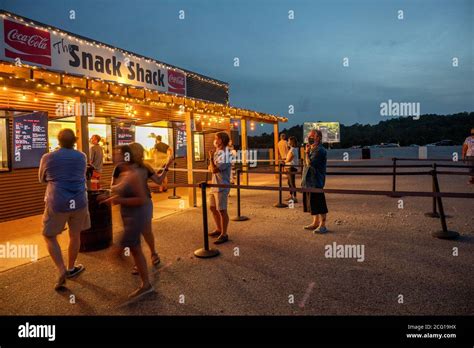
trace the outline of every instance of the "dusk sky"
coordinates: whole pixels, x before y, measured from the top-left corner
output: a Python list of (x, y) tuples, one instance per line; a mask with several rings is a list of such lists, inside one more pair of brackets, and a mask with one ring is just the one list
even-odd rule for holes
[[(164, 1), (148, 0), (83, 0), (79, 1), (27, 0), (2, 0), (0, 4), (5, 10), (125, 49), (228, 82), (230, 86), (230, 105), (286, 116), (289, 120), (287, 127), (307, 121), (339, 121), (347, 125), (355, 123), (377, 123), (385, 118), (380, 115), (380, 103), (389, 100), (404, 102), (420, 102), (422, 114), (430, 113), (445, 114), (474, 110), (473, 80), (474, 76), (473, 33), (474, 1), (466, 0), (310, 0), (306, 1), (272, 0), (168, 0)], [(76, 10), (76, 20), (69, 19), (69, 10)], [(292, 116), (288, 114), (288, 105), (294, 105), (295, 112)], [(459, 59), (459, 67), (452, 67), (453, 56)], [(234, 57), (240, 58), (240, 67), (233, 67)], [(343, 57), (349, 57), (349, 67), (343, 67)], [(185, 11), (185, 20), (178, 19), (180, 9)], [(287, 19), (289, 10), (294, 10), (294, 20)], [(398, 19), (398, 10), (403, 10), (404, 20)]]

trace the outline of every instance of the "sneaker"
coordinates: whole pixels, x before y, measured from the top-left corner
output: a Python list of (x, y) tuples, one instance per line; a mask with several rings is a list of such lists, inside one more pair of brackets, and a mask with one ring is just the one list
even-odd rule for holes
[(71, 278), (75, 277), (85, 270), (85, 268), (82, 264), (78, 264), (80, 265), (75, 266), (73, 270), (67, 270), (66, 274), (66, 278)]
[(316, 228), (313, 232), (315, 234), (324, 234), (328, 232), (328, 229), (325, 227), (320, 227)]
[(128, 296), (129, 299), (137, 299), (149, 293), (154, 292), (154, 290), (153, 286), (150, 285), (149, 287), (145, 288), (142, 287), (137, 289), (130, 294)]

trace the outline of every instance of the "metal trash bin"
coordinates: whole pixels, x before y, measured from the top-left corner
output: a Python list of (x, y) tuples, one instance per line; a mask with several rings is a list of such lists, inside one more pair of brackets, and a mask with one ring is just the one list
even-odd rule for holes
[(366, 147), (362, 148), (362, 159), (369, 159), (371, 158), (371, 154), (370, 149), (371, 148)]
[(95, 251), (107, 248), (112, 244), (113, 237), (112, 220), (112, 208), (110, 204), (99, 204), (98, 198), (103, 195), (109, 196), (111, 191), (105, 190), (88, 190), (88, 204), (91, 222), (91, 228), (87, 230), (82, 231), (80, 239), (81, 240), (80, 249), (81, 252)]

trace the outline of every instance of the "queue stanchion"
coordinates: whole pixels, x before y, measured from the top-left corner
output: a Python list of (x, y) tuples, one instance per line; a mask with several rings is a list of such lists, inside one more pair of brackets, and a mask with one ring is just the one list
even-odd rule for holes
[(392, 192), (391, 197), (398, 198), (402, 196), (395, 194), (396, 190), (396, 185), (397, 167), (397, 158), (392, 158), (392, 168), (393, 166), (392, 173)]
[(274, 207), (281, 208), (287, 208), (288, 206), (287, 204), (283, 203), (282, 198), (282, 177), (283, 165), (284, 164), (280, 163), (278, 169), (279, 167), (279, 202), (274, 204)]
[(219, 255), (219, 251), (216, 249), (210, 249), (209, 246), (208, 225), (207, 204), (207, 195), (206, 191), (207, 187), (207, 182), (201, 182), (199, 185), (201, 189), (202, 201), (203, 228), (204, 248), (197, 249), (194, 253), (195, 256), (201, 258), (210, 258)]
[[(459, 237), (459, 233), (454, 231), (449, 231), (447, 227), (446, 218), (444, 213), (444, 209), (441, 196), (436, 197), (437, 200), (439, 211), (442, 230), (433, 232), (431, 236), (442, 239), (455, 239)], [(433, 169), (433, 175), (435, 188), (435, 192), (440, 193), (439, 183), (437, 176), (437, 171)]]
[[(433, 197), (432, 202), (432, 212), (429, 212), (425, 213), (425, 216), (435, 218), (440, 218), (440, 216), (438, 212), (437, 211), (437, 202), (436, 204), (437, 198), (435, 197)], [(431, 174), (432, 178), (432, 191), (436, 193), (435, 177), (434, 173), (436, 172), (437, 166), (436, 168), (436, 163), (433, 163), (432, 168)]]
[[(179, 199), (182, 197), (178, 195), (177, 196), (176, 190), (176, 186), (174, 186), (173, 189), (173, 195), (169, 196), (168, 199)], [(173, 162), (173, 184), (176, 185), (176, 164), (177, 163)]]
[(233, 221), (244, 221), (249, 220), (249, 218), (241, 215), (241, 206), (240, 187), (240, 183), (241, 169), (237, 169), (236, 171), (237, 177), (237, 216), (230, 219)]

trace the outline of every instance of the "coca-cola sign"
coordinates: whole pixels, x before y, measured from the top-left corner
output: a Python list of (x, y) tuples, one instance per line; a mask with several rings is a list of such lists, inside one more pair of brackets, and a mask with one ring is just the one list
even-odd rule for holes
[(31, 62), (43, 65), (51, 66), (51, 40), (49, 32), (41, 30), (5, 19), (4, 26), (5, 56), (14, 59), (19, 58), (23, 61)]
[(182, 73), (177, 71), (169, 70), (168, 73), (168, 81), (169, 85), (168, 90), (171, 92), (179, 94), (185, 94), (185, 89), (186, 79), (185, 74)]

